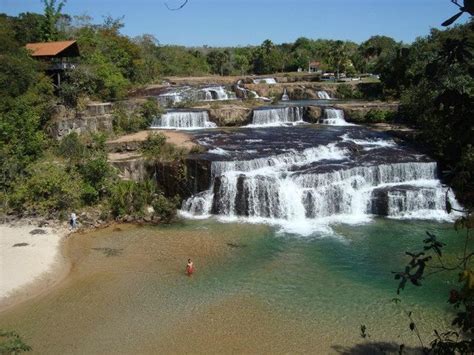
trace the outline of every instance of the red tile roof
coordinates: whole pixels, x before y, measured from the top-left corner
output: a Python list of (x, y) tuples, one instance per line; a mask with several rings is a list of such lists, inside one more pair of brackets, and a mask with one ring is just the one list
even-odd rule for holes
[(55, 56), (66, 49), (75, 44), (77, 42), (74, 40), (67, 41), (50, 42), (36, 43), (28, 43), (25, 47), (33, 53), (31, 55), (36, 57), (43, 56)]

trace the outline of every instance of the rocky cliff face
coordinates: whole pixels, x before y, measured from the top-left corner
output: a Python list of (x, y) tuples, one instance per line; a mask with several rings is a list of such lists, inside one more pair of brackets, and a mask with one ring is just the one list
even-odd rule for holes
[(100, 132), (109, 133), (113, 133), (113, 128), (112, 103), (96, 103), (87, 105), (85, 109), (80, 111), (73, 109), (69, 109), (62, 105), (56, 106), (51, 118), (51, 122), (48, 128), (48, 132), (53, 138), (60, 139), (72, 132), (75, 132), (79, 134)]
[(252, 109), (243, 106), (233, 105), (230, 105), (217, 108), (210, 108), (209, 111), (210, 120), (214, 122), (219, 126), (241, 126), (250, 123), (252, 114)]
[(95, 133), (100, 132), (108, 134), (113, 134), (113, 118), (114, 108), (119, 107), (131, 115), (135, 111), (146, 101), (143, 99), (131, 99), (113, 103), (106, 102), (104, 103), (90, 103), (83, 109), (74, 109), (68, 108), (63, 105), (57, 105), (52, 113), (48, 132), (52, 138), (60, 139), (72, 132), (79, 134)]

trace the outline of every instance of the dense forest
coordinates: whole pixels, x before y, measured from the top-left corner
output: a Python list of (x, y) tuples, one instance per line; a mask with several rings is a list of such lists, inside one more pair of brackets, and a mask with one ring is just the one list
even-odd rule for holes
[[(293, 43), (275, 44), (268, 39), (259, 46), (228, 48), (187, 48), (179, 46), (162, 45), (150, 34), (131, 39), (121, 33), (122, 19), (107, 18), (100, 24), (93, 24), (88, 17), (73, 17), (62, 13), (62, 2), (44, 1), (44, 14), (23, 13), (15, 17), (0, 14), (0, 181), (2, 205), (6, 211), (29, 212), (42, 214), (99, 204), (122, 198), (122, 205), (139, 211), (141, 207), (131, 206), (123, 198), (126, 193), (130, 197), (139, 190), (131, 183), (116, 184), (117, 177), (107, 162), (103, 136), (68, 138), (59, 143), (50, 139), (45, 132), (53, 107), (59, 103), (74, 107), (87, 98), (98, 100), (114, 100), (126, 98), (128, 90), (147, 83), (155, 83), (167, 76), (190, 76), (208, 74), (229, 75), (264, 74), (293, 71), (307, 67), (309, 61), (319, 61), (324, 70), (354, 75), (368, 72), (380, 74), (384, 97), (401, 100), (401, 117), (405, 123), (421, 130), (420, 141), (449, 173), (446, 177), (454, 184), (464, 202), (472, 201), (474, 163), (473, 130), (473, 59), (474, 25), (473, 21), (442, 31), (436, 30), (408, 45), (383, 36), (375, 36), (360, 44), (346, 41), (300, 38)], [(66, 79), (60, 89), (54, 88), (49, 78), (43, 74), (41, 64), (30, 57), (24, 46), (30, 42), (77, 39), (81, 53), (79, 65)], [(159, 108), (150, 101), (138, 112), (136, 128), (144, 128)], [(142, 196), (143, 205), (154, 198)], [(133, 211), (115, 211), (119, 214)]]

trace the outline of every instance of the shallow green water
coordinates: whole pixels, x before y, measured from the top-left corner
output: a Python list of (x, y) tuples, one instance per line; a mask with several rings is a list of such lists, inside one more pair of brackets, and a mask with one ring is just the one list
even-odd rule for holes
[[(336, 236), (309, 238), (278, 234), (266, 226), (218, 223), (214, 221), (187, 221), (177, 226), (110, 229), (76, 237), (68, 247), (75, 266), (68, 280), (48, 294), (32, 300), (0, 315), (0, 328), (12, 328), (25, 335), (26, 339), (38, 352), (59, 353), (86, 353), (129, 352), (150, 353), (166, 350), (170, 352), (307, 352), (328, 353), (360, 343), (359, 326), (365, 323), (374, 341), (395, 341), (416, 345), (416, 340), (408, 329), (408, 321), (401, 307), (393, 304), (397, 285), (390, 271), (402, 269), (407, 259), (403, 252), (407, 250), (420, 250), (426, 230), (434, 232), (449, 242), (446, 258), (452, 258), (461, 239), (450, 225), (380, 219), (369, 224), (357, 226), (335, 226)], [(429, 338), (434, 328), (443, 328), (451, 310), (446, 301), (452, 278), (447, 275), (435, 275), (421, 288), (410, 287), (401, 295), (403, 308), (412, 312), (423, 337)], [(184, 276), (184, 266), (188, 256), (193, 258), (198, 271), (190, 278)], [(108, 256), (103, 248), (117, 249), (116, 255)]]

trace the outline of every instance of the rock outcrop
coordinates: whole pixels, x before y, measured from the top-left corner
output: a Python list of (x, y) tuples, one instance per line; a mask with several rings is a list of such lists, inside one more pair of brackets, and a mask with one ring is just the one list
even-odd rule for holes
[(62, 105), (56, 106), (52, 115), (50, 124), (48, 128), (48, 132), (53, 138), (60, 139), (72, 132), (75, 132), (79, 134), (103, 132), (104, 133), (113, 133), (113, 128), (112, 103), (93, 103), (86, 106), (84, 110), (79, 111), (73, 109), (69, 109)]

